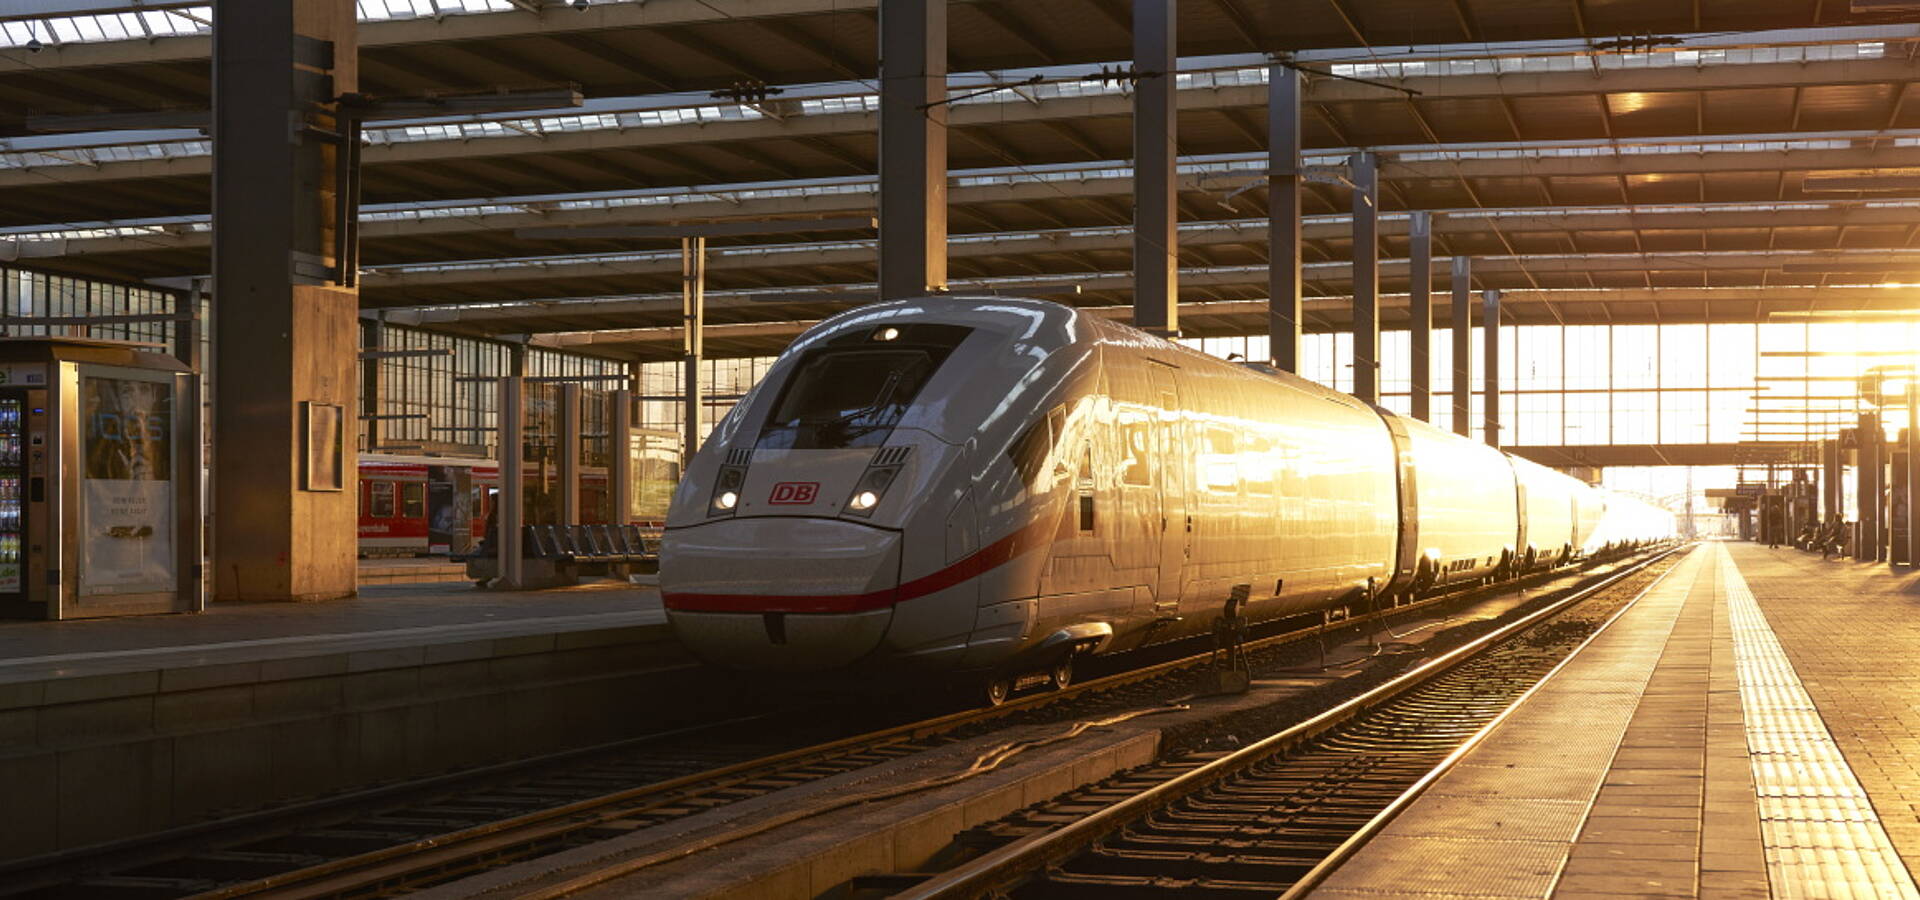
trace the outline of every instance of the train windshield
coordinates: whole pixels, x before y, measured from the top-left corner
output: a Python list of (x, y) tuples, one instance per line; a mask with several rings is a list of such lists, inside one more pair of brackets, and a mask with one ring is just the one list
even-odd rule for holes
[(888, 327), (855, 334), (857, 341), (836, 340), (806, 356), (792, 374), (761, 431), (757, 446), (766, 449), (833, 449), (881, 446), (914, 399), (969, 329), (939, 326), (932, 332), (926, 326)]

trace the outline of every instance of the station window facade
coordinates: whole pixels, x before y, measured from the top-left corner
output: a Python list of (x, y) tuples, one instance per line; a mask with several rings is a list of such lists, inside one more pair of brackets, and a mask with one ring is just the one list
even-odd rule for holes
[[(1746, 324), (1576, 325), (1505, 326), (1500, 329), (1502, 444), (1514, 446), (1737, 443), (1746, 440), (1798, 440), (1842, 426), (1855, 411), (1851, 398), (1862, 369), (1876, 365), (1920, 365), (1920, 322), (1829, 322), (1805, 320)], [(1353, 388), (1351, 334), (1308, 334), (1302, 341), (1302, 375), (1346, 392)], [(1382, 405), (1401, 413), (1410, 412), (1409, 331), (1389, 331), (1381, 339)], [(1451, 339), (1447, 329), (1435, 329), (1431, 351), (1434, 425), (1453, 428)], [(1476, 328), (1472, 340), (1470, 430), (1475, 439), (1484, 438), (1483, 332)], [(1266, 337), (1198, 338), (1198, 348), (1220, 357), (1269, 358)]]

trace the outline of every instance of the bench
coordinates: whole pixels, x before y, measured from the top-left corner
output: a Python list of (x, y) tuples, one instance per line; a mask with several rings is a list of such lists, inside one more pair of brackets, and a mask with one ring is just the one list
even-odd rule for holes
[(596, 563), (634, 563), (657, 559), (657, 542), (650, 546), (637, 525), (528, 525), (523, 527), (523, 555), (529, 558), (541, 558), (567, 562)]
[[(521, 557), (535, 564), (527, 573), (528, 582), (569, 584), (586, 574), (622, 577), (635, 571), (656, 571), (659, 551), (659, 529), (632, 525), (564, 525), (541, 524), (522, 526)], [(469, 577), (484, 585), (498, 574), (495, 551), (487, 546), (465, 557)]]

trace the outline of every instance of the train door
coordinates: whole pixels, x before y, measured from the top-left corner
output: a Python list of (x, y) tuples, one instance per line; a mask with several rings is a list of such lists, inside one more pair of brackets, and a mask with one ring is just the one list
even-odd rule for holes
[(1183, 435), (1179, 386), (1172, 367), (1149, 363), (1148, 368), (1157, 415), (1154, 419), (1155, 471), (1161, 511), (1159, 569), (1154, 601), (1155, 614), (1170, 615), (1178, 608), (1187, 561), (1191, 553), (1192, 517), (1186, 503), (1187, 457)]

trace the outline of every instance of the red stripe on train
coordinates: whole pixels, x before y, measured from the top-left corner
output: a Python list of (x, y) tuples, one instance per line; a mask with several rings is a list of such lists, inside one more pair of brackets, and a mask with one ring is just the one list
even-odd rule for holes
[(668, 609), (678, 611), (755, 613), (850, 613), (876, 610), (947, 589), (979, 576), (1047, 543), (1055, 529), (1055, 524), (1043, 521), (1034, 523), (944, 568), (891, 589), (851, 595), (801, 595), (733, 594), (662, 592), (663, 605)]

